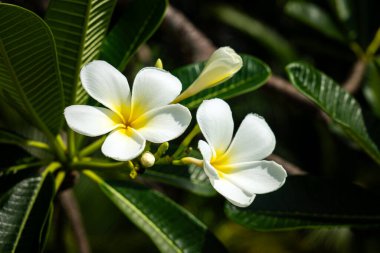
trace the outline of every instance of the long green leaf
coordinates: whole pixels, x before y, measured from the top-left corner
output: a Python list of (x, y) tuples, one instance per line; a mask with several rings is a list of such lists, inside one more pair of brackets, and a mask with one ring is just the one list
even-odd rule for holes
[(366, 127), (364, 123), (361, 107), (356, 100), (329, 77), (309, 65), (301, 63), (291, 63), (286, 68), (287, 72), (292, 83), (298, 90), (314, 102), (335, 122), (358, 144), (380, 165), (380, 153), (377, 147), (368, 135)]
[[(271, 73), (270, 68), (265, 63), (254, 57), (247, 55), (242, 55), (243, 63), (242, 69), (230, 79), (223, 83), (209, 89), (207, 89), (181, 102), (190, 109), (193, 109), (200, 105), (203, 100), (218, 97), (224, 99), (231, 98), (257, 89), (263, 85), (268, 79)], [(173, 71), (173, 74), (177, 76), (181, 81), (183, 85), (183, 90), (185, 90), (199, 75), (203, 68), (205, 63), (196, 63)]]
[(136, 0), (127, 6), (126, 10), (118, 22), (107, 36), (103, 44), (100, 58), (103, 59), (123, 72), (128, 62), (141, 44), (148, 40), (161, 23), (167, 6), (167, 0)]
[(97, 58), (99, 54), (101, 45), (106, 33), (114, 7), (116, 0), (51, 0), (49, 6), (45, 19), (52, 31), (57, 44), (60, 68), (62, 76), (65, 99), (65, 106), (77, 103), (86, 103), (88, 96), (80, 84), (79, 76), (80, 70), (85, 64)]
[(96, 179), (101, 189), (133, 223), (150, 236), (153, 241), (161, 251), (166, 253), (175, 252), (226, 252), (221, 243), (213, 236), (203, 223), (202, 223), (186, 210), (156, 191), (134, 184), (126, 182), (106, 182)]
[(322, 9), (313, 3), (307, 2), (293, 1), (289, 1), (285, 6), (285, 13), (292, 17), (322, 33), (323, 34), (328, 37), (339, 41), (341, 42), (345, 42), (345, 37), (344, 35), (331, 18), (328, 13), (327, 13)]
[(23, 8), (7, 4), (0, 4), (0, 88), (8, 103), (12, 105), (35, 124), (42, 132), (57, 134), (60, 129), (62, 121), (63, 105), (63, 96), (62, 87), (57, 60), (56, 49), (52, 34), (48, 26), (37, 15)]
[(195, 166), (196, 165), (186, 166), (155, 166), (147, 170), (142, 176), (148, 178), (172, 185), (173, 186), (181, 188), (202, 196), (214, 196), (216, 193), (210, 183), (208, 178), (203, 169)]
[(251, 206), (247, 208), (239, 208), (227, 203), (225, 206), (225, 212), (229, 218), (238, 223), (251, 229), (258, 230), (278, 230), (308, 228), (317, 228), (343, 226), (362, 227), (380, 227), (380, 208), (376, 201), (378, 197), (370, 192), (353, 184), (343, 183), (339, 181), (324, 180), (310, 176), (289, 176), (283, 187), (276, 191), (268, 194), (258, 195)]
[(1, 180), (2, 185), (0, 189), (0, 192), (3, 193), (0, 199), (0, 252), (4, 253), (25, 252), (38, 252), (43, 245), (44, 231), (49, 214), (54, 192), (54, 181), (52, 175), (48, 173), (40, 177), (36, 175), (23, 178), (12, 187), (3, 192), (15, 179), (8, 177)]

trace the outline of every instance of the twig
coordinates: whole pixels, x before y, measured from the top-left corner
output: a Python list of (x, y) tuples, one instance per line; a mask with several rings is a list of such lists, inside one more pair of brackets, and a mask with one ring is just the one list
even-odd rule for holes
[(163, 23), (163, 28), (166, 32), (172, 34), (176, 35), (170, 37), (176, 39), (178, 43), (181, 47), (182, 52), (188, 60), (190, 62), (197, 62), (205, 60), (215, 51), (215, 47), (211, 41), (201, 32), (179, 11), (173, 7), (169, 6), (166, 13)]
[(286, 160), (279, 156), (274, 154), (271, 155), (266, 158), (269, 160), (270, 160), (274, 161), (283, 166), (286, 171), (291, 175), (304, 175), (308, 173), (302, 170), (302, 169)]
[(295, 100), (308, 105), (308, 106), (315, 107), (315, 106), (308, 98), (303, 95), (292, 85), (286, 80), (278, 76), (274, 75), (272, 75), (267, 82), (267, 86), (268, 86), (277, 90), (278, 91), (287, 95)]
[(70, 223), (73, 230), (74, 236), (77, 242), (78, 247), (80, 253), (91, 253), (90, 245), (89, 244), (85, 230), (83, 225), (81, 216), (78, 205), (77, 203), (72, 189), (68, 189), (61, 192), (58, 196), (59, 201)]
[(348, 92), (352, 94), (357, 92), (360, 87), (361, 82), (363, 78), (366, 68), (366, 62), (362, 60), (358, 59), (354, 64), (352, 68), (351, 73), (343, 84), (343, 88)]

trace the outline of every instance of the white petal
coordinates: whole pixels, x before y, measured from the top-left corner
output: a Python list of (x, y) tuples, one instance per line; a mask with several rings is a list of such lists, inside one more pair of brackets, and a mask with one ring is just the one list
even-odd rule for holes
[(83, 105), (71, 105), (73, 106), (66, 107), (64, 111), (64, 115), (67, 123), (70, 128), (79, 133), (88, 136), (93, 137), (105, 134), (115, 129), (121, 125), (121, 120), (118, 115), (110, 110), (105, 108)]
[(84, 66), (81, 71), (80, 75), (82, 84), (84, 88), (90, 96), (102, 104), (120, 115), (129, 115), (130, 105), (130, 89), (126, 77), (115, 68), (111, 65), (104, 61), (98, 61), (94, 61)]
[(204, 136), (209, 144), (213, 149), (217, 153), (212, 155), (222, 155), (230, 144), (233, 132), (233, 121), (231, 109), (227, 103), (220, 99), (212, 99), (210, 100), (204, 100), (200, 106), (197, 112), (197, 121)]
[(261, 194), (271, 192), (276, 190), (282, 186), (285, 182), (287, 175), (285, 171), (282, 166), (272, 161), (259, 161), (255, 162), (251, 162), (231, 165), (231, 172), (227, 174), (223, 174), (224, 178), (245, 191), (252, 194)]
[(273, 151), (275, 147), (276, 140), (274, 135), (272, 131), (264, 119), (257, 115), (249, 114), (245, 118), (241, 124), (230, 146), (225, 154), (224, 154), (223, 158), (227, 158), (229, 164), (248, 162), (261, 160), (265, 158), (270, 155)]
[(205, 141), (201, 140), (198, 143), (198, 148), (200, 151), (203, 157), (203, 160), (210, 162), (212, 157), (212, 150), (211, 148)]
[(210, 179), (210, 181), (215, 190), (217, 191), (233, 204), (239, 207), (246, 207), (250, 205), (253, 201), (255, 197), (255, 194), (250, 194), (246, 192), (245, 192), (241, 189), (228, 181), (224, 179)]
[(166, 71), (161, 69), (155, 68), (149, 67), (151, 68), (144, 68), (138, 72), (135, 78), (134, 83), (132, 89), (132, 118), (129, 120), (132, 121), (138, 117), (142, 114), (147, 112), (152, 109), (167, 105), (175, 99), (179, 94), (182, 88), (182, 85), (178, 78)]
[(103, 144), (101, 149), (104, 155), (113, 159), (121, 161), (127, 161), (135, 158), (141, 154), (144, 150), (146, 141), (139, 133), (131, 128), (126, 129), (120, 129), (113, 132), (108, 136)]
[(150, 111), (144, 114), (135, 121), (131, 122), (131, 126), (135, 129), (147, 140), (154, 143), (162, 143), (176, 138), (182, 134), (186, 129), (190, 123), (191, 119), (191, 114), (189, 110), (185, 107), (178, 104), (172, 105), (167, 105)]
[(218, 178), (218, 174), (216, 170), (210, 163), (212, 156), (212, 150), (211, 148), (205, 141), (201, 140), (198, 143), (198, 147), (201, 153), (202, 154), (205, 173), (206, 173), (208, 177), (217, 178)]

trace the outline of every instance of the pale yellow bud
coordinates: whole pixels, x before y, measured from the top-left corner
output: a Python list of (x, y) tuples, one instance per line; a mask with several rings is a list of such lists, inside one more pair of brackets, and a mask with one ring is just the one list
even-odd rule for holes
[(141, 165), (146, 168), (152, 167), (155, 163), (155, 158), (153, 154), (147, 151), (148, 152), (143, 153), (143, 154), (140, 159)]
[(163, 64), (160, 58), (158, 58), (155, 64), (155, 67), (161, 69), (163, 69)]
[(240, 70), (243, 64), (242, 58), (230, 47), (223, 47), (216, 50), (211, 56), (207, 62), (204, 68), (196, 80), (179, 96), (172, 102), (174, 103), (178, 102), (196, 94), (201, 91), (215, 86), (231, 78), (234, 74)]

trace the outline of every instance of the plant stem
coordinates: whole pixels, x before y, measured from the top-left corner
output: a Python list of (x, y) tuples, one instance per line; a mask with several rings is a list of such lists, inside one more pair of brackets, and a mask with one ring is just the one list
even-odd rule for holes
[(103, 143), (107, 136), (106, 135), (93, 142), (89, 145), (81, 150), (79, 153), (79, 157), (82, 157), (87, 156), (93, 153), (99, 149)]
[(174, 160), (175, 159), (179, 157), (187, 148), (190, 144), (194, 137), (198, 135), (200, 133), (200, 129), (198, 124), (197, 123), (188, 135), (185, 138), (181, 143), (176, 151), (173, 155)]
[(67, 160), (65, 152), (66, 151), (66, 147), (60, 135), (57, 135), (56, 138), (55, 138), (50, 134), (46, 136), (48, 137), (53, 148), (60, 162), (65, 163)]
[(82, 170), (86, 170), (90, 169), (91, 170), (108, 169), (112, 169), (129, 168), (128, 164), (124, 162), (108, 162), (100, 161), (87, 160), (83, 161), (76, 161), (71, 164), (71, 168), (73, 169)]
[(99, 184), (103, 182), (103, 181), (97, 174), (93, 172), (88, 170), (84, 170), (83, 173), (84, 174), (88, 177), (95, 182)]
[(61, 205), (64, 211), (73, 231), (74, 236), (78, 246), (80, 253), (91, 253), (90, 245), (89, 244), (84, 226), (82, 220), (81, 214), (75, 197), (72, 189), (67, 189), (59, 194), (58, 198)]
[(378, 29), (373, 40), (371, 42), (366, 51), (366, 56), (369, 58), (373, 57), (378, 49), (379, 49), (380, 45), (380, 28), (378, 28)]
[(68, 138), (67, 136), (68, 140), (67, 139), (68, 143), (68, 152), (70, 156), (70, 157), (74, 157), (76, 154), (76, 149), (75, 134), (73, 130), (69, 129), (68, 132)]
[(202, 168), (203, 166), (203, 160), (198, 159), (191, 157), (185, 157), (179, 160), (176, 160), (172, 161), (172, 164), (175, 165), (188, 165), (193, 164), (197, 166), (198, 167)]
[(52, 152), (52, 151), (49, 145), (43, 142), (32, 140), (26, 140), (25, 143), (25, 145), (32, 147), (37, 148), (48, 151), (48, 152)]

